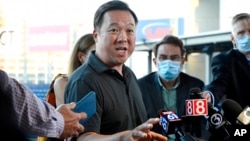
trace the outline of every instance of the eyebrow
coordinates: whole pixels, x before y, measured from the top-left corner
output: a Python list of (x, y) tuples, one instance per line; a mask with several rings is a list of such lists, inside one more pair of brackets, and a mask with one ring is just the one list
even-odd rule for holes
[[(118, 26), (120, 25), (117, 23), (112, 23), (107, 27)], [(127, 25), (135, 27), (135, 24), (131, 23), (127, 24)]]

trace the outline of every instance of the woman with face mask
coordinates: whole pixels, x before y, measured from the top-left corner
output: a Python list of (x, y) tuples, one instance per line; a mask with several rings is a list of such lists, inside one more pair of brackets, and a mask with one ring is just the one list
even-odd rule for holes
[[(191, 76), (185, 73), (181, 72), (182, 67), (185, 61), (185, 49), (181, 40), (177, 37), (171, 35), (167, 35), (159, 42), (155, 45), (153, 49), (155, 58), (152, 59), (157, 69), (157, 71), (149, 74), (143, 77), (138, 80), (143, 96), (144, 103), (146, 107), (149, 117), (155, 117), (159, 116), (159, 111), (163, 110), (173, 111), (180, 117), (186, 114), (185, 111), (185, 100), (190, 98), (189, 96), (189, 92), (191, 88), (197, 87), (201, 89), (204, 85), (203, 81), (193, 76)], [(205, 139), (208, 133), (205, 128), (205, 119), (197, 119), (195, 124), (189, 119), (185, 120), (185, 123), (182, 128), (186, 128), (186, 131), (191, 133), (192, 136)], [(162, 133), (167, 134), (169, 140), (175, 140), (174, 134), (170, 134)], [(161, 127), (154, 127), (155, 132), (163, 133), (161, 128)], [(202, 121), (204, 124), (200, 125)]]

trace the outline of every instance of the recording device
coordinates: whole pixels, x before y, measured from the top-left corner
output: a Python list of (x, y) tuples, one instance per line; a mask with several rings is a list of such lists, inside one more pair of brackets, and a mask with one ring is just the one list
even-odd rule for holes
[(238, 121), (244, 125), (249, 125), (250, 123), (250, 108), (248, 105), (247, 108), (246, 106), (237, 118)]
[[(229, 132), (227, 130), (227, 126), (229, 125), (228, 121), (226, 121), (225, 117), (221, 114), (219, 110), (210, 103), (207, 103), (207, 112), (208, 112), (206, 116), (204, 113), (204, 115), (207, 121), (208, 125), (208, 129), (211, 134), (210, 140), (218, 139), (221, 140), (227, 140), (230, 136)], [(200, 88), (192, 88), (190, 91), (190, 97), (193, 98), (202, 98), (199, 93), (201, 92)], [(200, 110), (195, 109), (195, 106), (194, 108), (186, 107), (186, 110), (188, 110), (190, 109), (194, 111), (198, 111), (198, 115), (199, 113), (199, 112), (203, 114), (203, 111), (206, 111), (206, 110), (202, 110), (206, 108), (205, 105), (204, 106), (202, 102), (202, 104), (200, 104)], [(192, 114), (188, 113), (190, 117), (192, 115), (196, 115), (194, 112)], [(186, 106), (190, 106), (188, 105), (186, 104)], [(198, 107), (197, 105), (196, 109)]]
[(211, 134), (210, 140), (219, 139), (224, 141), (229, 139), (230, 137), (230, 133), (227, 128), (229, 125), (229, 123), (225, 118), (219, 111), (218, 109), (214, 107), (215, 108), (209, 107), (208, 114), (206, 117), (209, 126), (208, 129)]
[(85, 112), (87, 114), (87, 118), (83, 120), (80, 121), (80, 122), (82, 125), (90, 118), (95, 114), (96, 110), (96, 93), (93, 91), (91, 91), (88, 93), (76, 103), (76, 106), (73, 111), (76, 112)]
[(250, 136), (249, 132), (250, 130), (249, 121), (250, 123), (250, 110), (249, 106), (247, 106), (243, 109), (237, 102), (231, 99), (226, 99), (222, 104), (222, 108), (224, 112), (225, 118), (227, 118), (232, 124), (228, 129), (231, 135), (230, 140), (240, 140), (244, 139), (239, 137), (249, 138)]
[(181, 126), (182, 122), (181, 118), (178, 117), (177, 114), (176, 115), (174, 111), (169, 111), (163, 110), (160, 114), (160, 126), (161, 126), (164, 133), (165, 134), (174, 134), (175, 132), (175, 128)]
[(237, 102), (231, 99), (226, 99), (222, 104), (222, 108), (224, 112), (224, 116), (225, 116), (227, 120), (233, 124), (244, 125), (249, 125), (250, 123), (250, 107), (248, 106), (246, 106), (243, 110), (242, 108)]
[(188, 129), (192, 135), (196, 135), (197, 137), (201, 137), (202, 135), (202, 122), (204, 122), (205, 121), (204, 116), (208, 115), (208, 104), (207, 99), (202, 98), (199, 93), (200, 93), (200, 88), (191, 88), (189, 92), (190, 99), (185, 100), (186, 114), (186, 125), (188, 125), (189, 129)]
[(202, 99), (202, 98), (199, 93), (201, 92), (200, 88), (196, 87), (192, 88), (191, 88), (189, 92), (190, 99)]
[(239, 116), (243, 109), (242, 108), (236, 101), (230, 99), (226, 99), (222, 104), (222, 110), (224, 111), (224, 115), (227, 120), (232, 124), (237, 124), (236, 121), (238, 120), (236, 120), (238, 116)]
[(204, 116), (208, 114), (208, 105), (207, 100), (202, 98), (199, 93), (201, 92), (200, 88), (192, 88), (189, 93), (190, 93), (190, 99), (185, 100), (186, 110), (186, 116), (202, 116), (202, 115)]
[(181, 128), (182, 120), (177, 115), (174, 111), (162, 111), (160, 115), (160, 124), (162, 128), (164, 133), (169, 134), (175, 134), (176, 139), (174, 140), (177, 141), (195, 141), (195, 140), (189, 133), (185, 133)]

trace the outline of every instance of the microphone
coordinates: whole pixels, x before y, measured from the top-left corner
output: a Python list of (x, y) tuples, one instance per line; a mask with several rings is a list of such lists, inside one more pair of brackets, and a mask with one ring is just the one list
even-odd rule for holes
[(206, 116), (208, 113), (208, 106), (207, 99), (203, 99), (200, 95), (199, 93), (201, 92), (200, 88), (191, 88), (189, 92), (190, 99), (185, 100), (186, 115), (185, 122), (186, 120), (186, 125), (188, 125), (186, 130), (188, 130), (189, 131), (191, 135), (195, 135), (197, 137), (201, 137), (202, 135), (202, 124), (203, 120), (205, 121), (203, 116)]
[[(208, 125), (208, 131), (211, 133), (210, 140), (214, 140), (216, 139), (223, 140), (227, 140), (230, 136), (229, 132), (227, 131), (228, 121), (227, 122), (225, 118), (219, 111), (219, 110), (210, 103), (206, 103), (208, 102), (204, 99), (203, 100), (205, 101), (199, 101), (196, 103), (194, 102), (190, 104), (189, 99), (186, 103), (186, 110), (187, 116), (191, 116), (202, 115), (206, 118)], [(190, 97), (193, 98), (197, 98), (201, 100), (201, 97), (199, 93), (201, 92), (200, 88), (192, 88), (190, 91)], [(190, 112), (191, 110), (193, 112)], [(206, 110), (207, 107), (207, 111)], [(190, 111), (188, 111), (189, 109)], [(207, 112), (207, 114), (205, 113)]]
[(191, 88), (189, 92), (190, 96), (190, 99), (202, 99), (202, 98), (199, 93), (201, 92), (200, 88), (196, 87), (192, 88)]
[(240, 138), (239, 137), (249, 138), (250, 136), (250, 134), (248, 133), (250, 130), (250, 125), (249, 127), (250, 119), (250, 110), (249, 106), (246, 106), (243, 110), (242, 108), (237, 102), (231, 99), (226, 99), (222, 104), (222, 108), (224, 112), (225, 118), (232, 124), (229, 129), (231, 135), (230, 139), (235, 139), (239, 140)]
[(224, 141), (229, 139), (230, 138), (230, 134), (227, 128), (229, 125), (228, 121), (225, 118), (219, 111), (217, 108), (213, 107), (210, 106), (208, 112), (208, 116), (207, 114), (206, 118), (208, 122), (208, 129), (211, 134), (210, 139), (211, 141), (216, 139), (219, 140), (224, 140)]
[(175, 132), (175, 127), (177, 127), (181, 126), (182, 122), (181, 118), (178, 117), (177, 114), (176, 115), (174, 111), (169, 111), (163, 110), (160, 114), (160, 125), (162, 128), (163, 133), (166, 134), (174, 134)]
[(244, 125), (249, 125), (250, 123), (250, 107), (248, 106), (244, 108), (244, 109), (237, 118), (238, 122), (239, 120), (241, 124), (242, 123)]
[(190, 92), (190, 99), (185, 100), (186, 110), (186, 116), (199, 116), (204, 115), (204, 116), (208, 114), (208, 105), (207, 100), (202, 98), (199, 93), (201, 92), (200, 88), (191, 88), (189, 94)]
[(231, 99), (226, 99), (222, 104), (222, 108), (224, 112), (224, 114), (228, 121), (232, 123), (233, 124), (245, 125), (249, 125), (250, 123), (250, 107), (248, 106), (246, 106), (243, 110), (242, 108), (237, 102)]
[(181, 126), (182, 122), (181, 117), (180, 119), (174, 111), (167, 111), (165, 110), (161, 112), (160, 117), (160, 124), (163, 130), (164, 134), (175, 134), (175, 141), (195, 141), (195, 139), (188, 133), (184, 133), (180, 126)]

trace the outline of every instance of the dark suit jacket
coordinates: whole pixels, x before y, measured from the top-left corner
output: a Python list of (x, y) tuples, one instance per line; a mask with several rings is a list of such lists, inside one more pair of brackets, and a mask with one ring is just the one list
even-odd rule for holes
[[(159, 76), (156, 71), (151, 73), (137, 80), (141, 89), (144, 102), (147, 111), (148, 117), (148, 118), (152, 118), (159, 117), (159, 113), (164, 109), (164, 104), (161, 91), (161, 88), (158, 81)], [(204, 85), (204, 82), (197, 78), (191, 76), (187, 74), (181, 72), (179, 76), (180, 78), (180, 83), (178, 87), (177, 88), (177, 115), (180, 117), (186, 114), (185, 109), (185, 100), (190, 98), (189, 97), (189, 92), (191, 88), (198, 87), (202, 89)], [(158, 133), (162, 133), (162, 131), (160, 127), (154, 126), (153, 130)]]
[(203, 90), (208, 90), (212, 92), (214, 94), (215, 98), (215, 104), (218, 104), (222, 97), (226, 95), (226, 98), (235, 100), (237, 102), (244, 108), (246, 105), (250, 106), (250, 96), (249, 92), (250, 88), (250, 66), (247, 61), (246, 57), (237, 50), (230, 50), (230, 51), (217, 55), (212, 61), (211, 67), (213, 75), (213, 81)]

